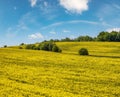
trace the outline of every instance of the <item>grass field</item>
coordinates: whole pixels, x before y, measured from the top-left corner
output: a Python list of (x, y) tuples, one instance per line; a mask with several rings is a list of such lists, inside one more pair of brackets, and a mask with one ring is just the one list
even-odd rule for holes
[[(47, 52), (43, 51), (31, 50), (20, 49), (10, 48), (1, 48), (0, 51), (0, 97), (120, 97), (120, 42), (113, 43), (111, 42), (61, 42), (56, 44), (64, 51), (61, 53)], [(78, 54), (78, 50), (83, 47), (84, 47), (88, 49), (90, 55), (88, 56), (79, 56)]]

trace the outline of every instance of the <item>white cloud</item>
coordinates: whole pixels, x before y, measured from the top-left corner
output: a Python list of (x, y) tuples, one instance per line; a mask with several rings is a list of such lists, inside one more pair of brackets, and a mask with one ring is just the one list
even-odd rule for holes
[(54, 19), (55, 18), (59, 15), (58, 8), (56, 5), (57, 4), (52, 4), (52, 3), (46, 0), (42, 0), (37, 4), (40, 6), (36, 6), (40, 9), (41, 14), (45, 19), (50, 20)]
[(109, 24), (104, 21), (103, 21), (100, 23), (104, 26), (113, 27), (113, 25)]
[(101, 6), (98, 10), (96, 14), (98, 18), (102, 18), (102, 22), (103, 20), (107, 20), (105, 21), (110, 23), (108, 24), (112, 24), (112, 25), (116, 23), (117, 21), (117, 24), (120, 16), (119, 12), (120, 14), (120, 5), (111, 3), (106, 3), (102, 5)]
[(17, 10), (17, 7), (15, 5), (14, 10)]
[(120, 32), (120, 28), (110, 28), (112, 29), (107, 29), (108, 33), (109, 32), (115, 31)]
[(37, 1), (38, 0), (29, 0), (31, 4), (31, 7), (34, 7), (36, 5)]
[(28, 30), (29, 29), (24, 22), (20, 21), (22, 22), (19, 22), (19, 24), (17, 26), (18, 29), (16, 30)]
[(80, 14), (84, 11), (88, 10), (88, 4), (89, 0), (59, 0), (61, 6), (62, 6), (68, 11), (72, 13), (75, 13)]
[(29, 39), (40, 39), (45, 37), (40, 33), (33, 33), (35, 34), (28, 35)]
[(74, 39), (76, 37), (74, 35), (70, 35), (70, 39)]
[(44, 2), (44, 6), (47, 7), (48, 5), (48, 4), (45, 0)]
[(48, 33), (52, 34), (56, 34), (56, 32), (54, 31), (52, 31)]
[(14, 38), (15, 37), (17, 33), (15, 32), (13, 32), (13, 28), (11, 27), (9, 27), (6, 32), (6, 37), (10, 38)]
[(113, 5), (116, 9), (120, 10), (120, 5), (114, 4)]
[(64, 33), (69, 33), (71, 31), (67, 30), (63, 30)]

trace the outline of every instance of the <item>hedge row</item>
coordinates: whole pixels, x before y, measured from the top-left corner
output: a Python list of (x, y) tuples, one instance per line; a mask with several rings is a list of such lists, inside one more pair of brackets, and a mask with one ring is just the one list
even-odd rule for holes
[(55, 43), (49, 42), (45, 42), (41, 43), (36, 45), (37, 44), (30, 44), (26, 45), (26, 49), (40, 50), (50, 51), (57, 52), (62, 52), (62, 51)]
[[(62, 52), (62, 51), (55, 43), (51, 42), (41, 42), (43, 43), (35, 44), (28, 44), (24, 47), (27, 49), (38, 50), (42, 50), (56, 52)], [(78, 53), (80, 54), (78, 55), (89, 55), (88, 50), (86, 48), (83, 48), (79, 49)], [(22, 49), (21, 45), (19, 48), (20, 49)]]

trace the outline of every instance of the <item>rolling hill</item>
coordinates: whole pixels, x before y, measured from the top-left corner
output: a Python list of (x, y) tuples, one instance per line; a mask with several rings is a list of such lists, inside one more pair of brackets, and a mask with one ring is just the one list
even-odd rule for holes
[[(0, 48), (0, 97), (119, 97), (120, 95), (120, 43), (118, 42), (57, 42), (56, 44), (61, 48), (63, 52), (61, 53), (49, 52), (45, 51), (20, 49), (14, 48)], [(87, 48), (90, 54), (89, 56), (82, 56), (78, 55), (78, 50), (83, 47)]]

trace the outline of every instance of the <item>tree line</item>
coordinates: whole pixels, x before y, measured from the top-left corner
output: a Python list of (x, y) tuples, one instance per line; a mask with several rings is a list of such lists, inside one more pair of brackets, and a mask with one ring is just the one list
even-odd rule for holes
[[(89, 41), (102, 41), (106, 42), (104, 41), (109, 42), (120, 42), (120, 30), (119, 32), (115, 31), (110, 32), (104, 31), (100, 32), (96, 37), (87, 36), (89, 35), (84, 36), (80, 36), (76, 38), (72, 39), (68, 37), (67, 37), (63, 39), (62, 39), (58, 40), (60, 39), (55, 39), (45, 40), (42, 42), (54, 42), (52, 43), (57, 42), (74, 42)], [(28, 49), (29, 47), (35, 49), (40, 49), (40, 46), (42, 49), (42, 46), (39, 45), (39, 47), (35, 47), (34, 45), (28, 45)], [(5, 48), (8, 46), (6, 45), (2, 46)], [(24, 43), (21, 43), (21, 45), (24, 45)], [(45, 46), (46, 48), (46, 43)]]
[(25, 45), (25, 50), (26, 49), (37, 50), (41, 50), (48, 51), (57, 52), (61, 53), (62, 51), (55, 43), (51, 42), (40, 42), (42, 43), (34, 44), (26, 44), (26, 46), (24, 43), (20, 44), (19, 48), (22, 49), (23, 47), (21, 46)]
[[(39, 50), (50, 51), (55, 52), (62, 53), (62, 49), (61, 49), (53, 42), (40, 42), (42, 43), (34, 44), (27, 44), (21, 43), (19, 47), (19, 49), (23, 49), (23, 46), (25, 46), (25, 49), (35, 50)], [(78, 54), (81, 55), (85, 55), (83, 56), (88, 55), (89, 55), (89, 53), (87, 49), (85, 48), (81, 48), (80, 50), (79, 48)]]
[(60, 39), (55, 39), (45, 40), (46, 43), (46, 41), (55, 42), (73, 42), (77, 41), (75, 42), (86, 41), (102, 41), (115, 42), (120, 42), (120, 32), (115, 31), (109, 32), (104, 31), (100, 32), (96, 37), (87, 36), (89, 35), (84, 36), (80, 36), (76, 38), (72, 39), (67, 37), (63, 39), (59, 40)]

